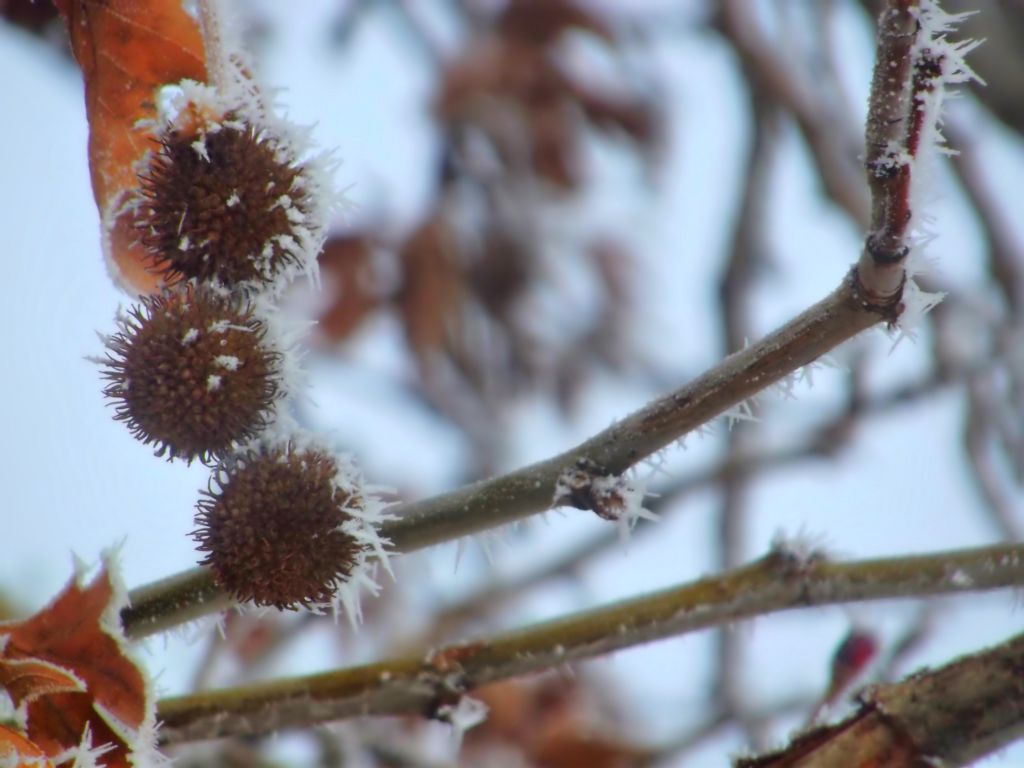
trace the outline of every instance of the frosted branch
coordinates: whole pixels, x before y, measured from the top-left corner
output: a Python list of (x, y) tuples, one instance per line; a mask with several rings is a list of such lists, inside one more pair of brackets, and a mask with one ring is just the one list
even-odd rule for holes
[[(479, 640), (359, 667), (166, 699), (158, 707), (163, 743), (170, 744), (235, 735), (252, 735), (363, 715), (436, 714), (436, 708), (452, 696), (492, 682), (545, 670), (652, 641), (789, 609), (891, 598), (918, 598), (932, 595), (983, 591), (1024, 584), (1024, 545), (1005, 545), (920, 556), (834, 563), (817, 556), (803, 557), (782, 548), (751, 564), (728, 573)], [(1016, 676), (1004, 676), (1010, 686)]]
[(976, 44), (970, 41), (954, 45), (943, 37), (961, 17), (945, 14), (934, 0), (888, 0), (878, 18), (876, 63), (873, 76), (865, 134), (867, 179), (872, 201), (870, 227), (856, 272), (864, 299), (876, 307), (890, 307), (893, 322), (903, 310), (901, 300), (907, 276), (906, 264), (911, 248), (912, 223), (921, 216), (915, 208), (915, 185), (919, 187), (923, 151), (940, 146), (939, 124), (945, 87), (963, 82), (974, 76), (961, 58)]
[[(388, 510), (396, 518), (381, 525), (380, 534), (391, 541), (394, 552), (409, 552), (510, 523), (550, 509), (562, 474), (582, 463), (602, 467), (607, 474), (618, 475), (733, 407), (779, 381), (880, 320), (881, 316), (860, 300), (849, 277), (833, 293), (757, 343), (736, 352), (683, 387), (651, 403), (570, 450), (536, 464), (421, 501), (398, 504)], [(137, 590), (131, 594), (131, 606), (122, 613), (126, 634), (138, 638), (158, 632), (228, 605), (207, 572), (196, 569)]]

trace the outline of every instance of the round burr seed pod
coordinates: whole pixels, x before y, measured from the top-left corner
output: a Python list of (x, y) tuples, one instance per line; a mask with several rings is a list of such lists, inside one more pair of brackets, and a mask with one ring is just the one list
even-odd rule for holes
[(208, 462), (259, 434), (272, 419), (276, 402), (284, 395), (281, 380), (282, 354), (267, 342), (265, 322), (254, 315), (250, 307), (236, 299), (205, 290), (191, 289), (147, 297), (119, 318), (119, 331), (107, 339), (107, 355), (103, 363), (103, 376), (108, 382), (103, 394), (116, 406), (116, 419), (125, 422), (134, 436), (145, 444), (155, 446), (155, 455)]
[(379, 541), (368, 519), (373, 513), (357, 479), (340, 469), (335, 457), (319, 449), (297, 449), (291, 446), (254, 449), (221, 463), (214, 473), (209, 487), (198, 504), (194, 537), (205, 556), (200, 563), (211, 568), (219, 585), (238, 600), (288, 610), (331, 603), (339, 587), (348, 583), (363, 566), (366, 556)]
[(234, 290), (260, 289), (273, 283), (290, 270), (302, 270), (309, 240), (314, 239), (316, 205), (310, 194), (315, 185), (306, 176), (306, 168), (270, 133), (227, 116), (223, 121), (180, 130), (169, 128), (161, 136), (159, 146), (140, 175), (141, 193), (137, 219), (142, 241), (157, 259), (157, 269), (171, 285), (184, 279), (212, 283)]

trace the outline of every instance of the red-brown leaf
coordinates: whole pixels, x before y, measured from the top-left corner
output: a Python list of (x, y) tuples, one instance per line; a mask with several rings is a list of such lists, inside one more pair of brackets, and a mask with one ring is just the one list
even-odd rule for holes
[(46, 753), (38, 746), (16, 731), (0, 725), (0, 763), (11, 768), (50, 768), (51, 764), (47, 759)]
[(403, 284), (397, 296), (409, 344), (420, 359), (444, 346), (447, 334), (456, 331), (463, 291), (455, 234), (443, 216), (438, 214), (420, 227), (403, 246), (400, 253), (403, 270)]
[(51, 756), (79, 745), (86, 725), (91, 729), (94, 744), (112, 743), (116, 746), (102, 758), (110, 766), (126, 765), (132, 748), (123, 731), (137, 731), (145, 722), (147, 713), (146, 686), (142, 673), (125, 653), (119, 640), (110, 633), (118, 631), (107, 624), (114, 588), (108, 572), (104, 569), (89, 586), (82, 587), (74, 579), (49, 606), (25, 621), (0, 624), (0, 636), (6, 636), (1, 657), (8, 674), (19, 669), (31, 674), (11, 676), (15, 686), (11, 696), (27, 703), (27, 737)]
[[(186, 13), (180, 0), (54, 0), (68, 28), (73, 52), (83, 72), (89, 128), (89, 162), (94, 196), (101, 216), (123, 200), (126, 193), (138, 187), (135, 165), (152, 145), (152, 133), (138, 123), (156, 117), (156, 88), (186, 79), (206, 81), (204, 44), (196, 21)], [(160, 279), (148, 269), (152, 262), (139, 244), (131, 219), (124, 213), (110, 233), (110, 255), (126, 283), (144, 293), (152, 290)]]
[(339, 341), (348, 337), (371, 313), (382, 305), (383, 299), (373, 291), (372, 244), (364, 237), (356, 235), (330, 237), (325, 245), (319, 259), (325, 289), (331, 296), (330, 302), (319, 320), (317, 330), (331, 341)]
[(20, 707), (23, 701), (31, 701), (40, 696), (68, 692), (82, 692), (85, 688), (84, 683), (61, 666), (38, 658), (28, 658), (16, 659), (0, 658), (0, 684), (10, 696), (15, 707)]

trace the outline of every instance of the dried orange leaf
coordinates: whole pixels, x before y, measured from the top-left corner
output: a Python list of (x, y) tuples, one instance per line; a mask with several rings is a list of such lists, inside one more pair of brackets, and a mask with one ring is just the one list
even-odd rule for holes
[(57, 693), (85, 691), (85, 685), (81, 680), (64, 668), (51, 662), (35, 658), (13, 659), (0, 658), (0, 684), (8, 693), (16, 707), (20, 707), (23, 701), (30, 701), (41, 696)]
[(84, 76), (87, 114), (90, 129), (89, 160), (94, 195), (107, 235), (105, 244), (113, 271), (132, 289), (148, 293), (159, 281), (147, 268), (150, 264), (146, 251), (138, 245), (129, 213), (117, 210), (137, 184), (135, 165), (152, 145), (153, 134), (146, 122), (155, 120), (157, 88), (186, 79), (206, 81), (205, 51), (199, 24), (184, 9), (180, 0), (55, 0), (69, 31), (72, 48)]
[(16, 731), (0, 725), (0, 763), (11, 768), (50, 768), (51, 764), (47, 759), (46, 753), (38, 746)]
[(73, 49), (85, 78), (87, 114), (90, 126), (90, 164), (95, 198), (101, 209), (117, 192), (137, 186), (133, 166), (149, 146), (147, 133), (138, 129), (137, 121), (155, 118), (155, 88), (184, 79), (203, 81), (206, 76), (203, 44), (197, 22), (184, 11), (180, 0), (114, 0), (107, 2), (96, 0), (56, 0), (67, 25)]

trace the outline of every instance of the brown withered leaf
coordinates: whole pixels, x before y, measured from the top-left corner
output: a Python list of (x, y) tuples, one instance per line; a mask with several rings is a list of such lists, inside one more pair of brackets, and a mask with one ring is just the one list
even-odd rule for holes
[(340, 341), (346, 338), (375, 310), (383, 304), (384, 299), (373, 291), (373, 246), (366, 237), (356, 234), (334, 235), (326, 242), (319, 260), (325, 290), (330, 296), (328, 306), (318, 319), (318, 332), (331, 341)]
[(488, 706), (488, 720), (466, 733), (466, 749), (470, 754), (484, 752), (491, 746), (518, 750), (529, 764), (543, 768), (625, 768), (643, 763), (649, 751), (614, 738), (603, 732), (589, 706), (590, 691), (578, 681), (550, 675), (534, 681), (508, 681), (482, 687), (472, 694)]
[(526, 41), (538, 46), (547, 46), (563, 33), (572, 30), (588, 31), (611, 42), (614, 38), (607, 25), (592, 11), (571, 0), (514, 0), (507, 5), (498, 22), (498, 34)]
[(437, 111), (443, 118), (484, 121), (493, 110), (495, 98), (513, 100), (530, 107), (561, 100), (567, 88), (566, 78), (545, 49), (517, 41), (496, 40), (472, 46), (446, 70), (437, 101)]
[(526, 234), (495, 222), (483, 234), (479, 255), (467, 269), (467, 279), (474, 296), (489, 314), (501, 320), (510, 318), (517, 302), (529, 288), (534, 276), (536, 258), (529, 248)]
[(463, 288), (455, 235), (442, 213), (437, 213), (425, 222), (408, 239), (399, 252), (403, 275), (402, 282), (397, 298), (409, 344), (419, 359), (445, 346), (447, 334), (456, 330), (460, 314), (459, 305), (462, 300)]
[(81, 586), (74, 578), (49, 606), (25, 621), (0, 624), (0, 640), (3, 682), (16, 704), (26, 704), (28, 739), (51, 757), (79, 745), (86, 727), (90, 729), (94, 744), (112, 743), (115, 747), (102, 757), (108, 766), (127, 766), (132, 748), (130, 737), (146, 723), (148, 708), (144, 675), (123, 650), (118, 627), (110, 625), (116, 620), (115, 591), (108, 571), (104, 568), (88, 586)]
[(85, 690), (85, 684), (66, 669), (56, 664), (37, 658), (22, 658), (18, 659), (0, 658), (0, 685), (5, 689), (15, 706), (19, 707), (25, 701), (31, 701), (41, 696), (67, 692), (81, 692)]
[(571, 111), (558, 104), (536, 109), (529, 113), (530, 143), (532, 147), (531, 157), (533, 169), (538, 175), (561, 188), (570, 190), (578, 188), (581, 181), (579, 142), (581, 138), (576, 120)]
[(185, 12), (181, 0), (54, 0), (67, 26), (73, 52), (83, 73), (89, 133), (89, 162), (94, 198), (106, 226), (109, 222), (109, 255), (127, 286), (141, 292), (151, 292), (160, 281), (152, 270), (153, 260), (138, 242), (134, 223), (127, 213), (112, 221), (117, 208), (138, 185), (135, 165), (152, 146), (153, 134), (139, 123), (156, 117), (156, 88), (186, 79), (206, 81), (205, 49), (197, 22)]
[(184, 11), (180, 0), (107, 0), (55, 0), (67, 26), (74, 54), (82, 70), (85, 82), (87, 115), (90, 127), (89, 156), (94, 195), (101, 209), (120, 191), (136, 187), (134, 164), (150, 146), (148, 135), (137, 127), (136, 122), (155, 117), (154, 88), (184, 79), (205, 80), (204, 47), (196, 21)]
[(577, 723), (568, 722), (550, 724), (534, 752), (534, 758), (538, 765), (548, 768), (626, 768), (643, 764), (647, 752), (635, 748), (624, 742), (614, 740), (592, 729), (583, 728)]
[(657, 150), (660, 140), (660, 117), (654, 104), (637, 97), (615, 94), (593, 88), (574, 82), (571, 86), (574, 100), (582, 109), (590, 123), (604, 130), (619, 130), (640, 146), (649, 151)]
[(527, 168), (562, 189), (577, 189), (582, 180), (578, 161), (585, 123), (599, 130), (621, 132), (652, 157), (660, 145), (660, 118), (651, 99), (626, 91), (588, 86), (564, 72), (553, 50), (558, 31), (577, 25), (568, 21), (578, 13), (589, 16), (568, 3), (534, 8), (533, 2), (509, 7), (514, 30), (530, 29), (537, 24), (550, 24), (554, 33), (530, 37), (511, 32), (472, 45), (445, 71), (434, 107), (443, 121), (453, 123), (472, 123), (485, 132), (507, 168), (514, 172)]

